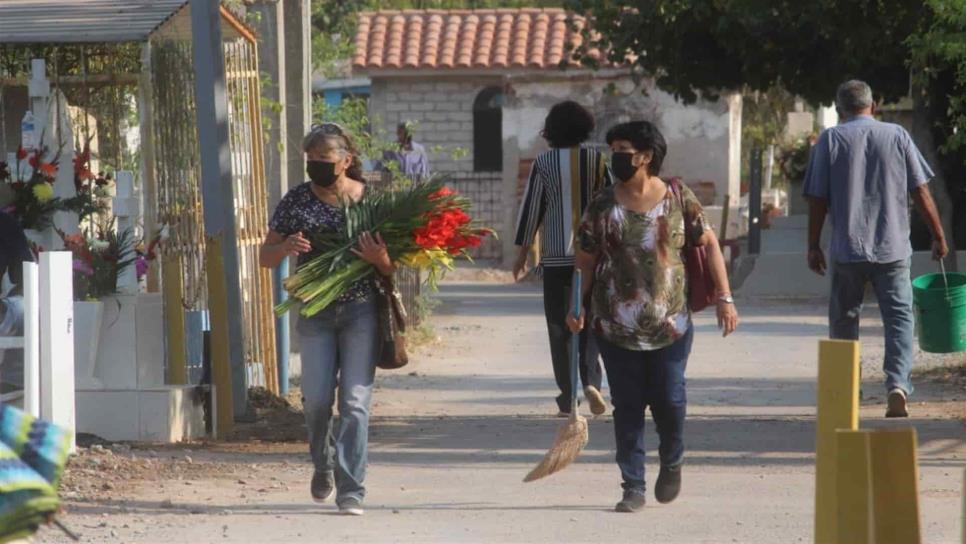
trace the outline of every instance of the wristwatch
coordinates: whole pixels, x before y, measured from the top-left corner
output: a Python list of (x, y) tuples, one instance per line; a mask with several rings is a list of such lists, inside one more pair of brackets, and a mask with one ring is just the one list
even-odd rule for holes
[(726, 294), (728, 295), (722, 295), (718, 297), (718, 302), (723, 302), (727, 304), (733, 304), (736, 302), (731, 294)]

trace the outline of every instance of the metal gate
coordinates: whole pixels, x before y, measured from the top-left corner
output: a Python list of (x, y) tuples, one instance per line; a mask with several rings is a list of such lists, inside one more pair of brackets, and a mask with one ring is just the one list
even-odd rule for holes
[[(191, 43), (175, 31), (167, 35), (163, 29), (152, 37), (150, 70), (153, 94), (154, 175), (157, 189), (157, 222), (168, 226), (171, 238), (163, 245), (162, 254), (169, 264), (164, 280), (179, 282), (182, 288), (181, 303), (185, 311), (206, 311), (207, 307), (205, 236), (200, 179), (200, 161), (196, 125)], [(258, 266), (258, 248), (267, 231), (267, 192), (262, 147), (258, 65), (255, 41), (243, 36), (225, 39), (223, 46), (228, 90), (230, 144), (243, 319), (244, 356), (250, 385), (263, 385), (273, 392), (278, 392), (273, 309), (274, 304), (270, 272)]]

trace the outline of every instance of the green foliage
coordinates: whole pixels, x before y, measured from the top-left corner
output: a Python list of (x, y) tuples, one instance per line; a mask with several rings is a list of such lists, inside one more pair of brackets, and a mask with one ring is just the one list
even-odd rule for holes
[[(966, 0), (929, 0), (925, 3), (932, 9), (934, 16), (932, 21), (923, 32), (911, 35), (907, 41), (912, 52), (911, 65), (916, 76), (916, 83), (922, 88), (941, 86), (946, 91), (938, 96), (932, 93), (933, 109), (938, 117), (934, 125), (945, 141), (941, 149), (949, 154), (966, 149)], [(937, 108), (940, 104), (946, 106)]]
[(743, 148), (756, 148), (763, 149), (770, 145), (778, 144), (783, 136), (787, 122), (787, 113), (793, 110), (795, 99), (793, 95), (780, 86), (776, 85), (764, 92), (756, 92), (746, 93), (743, 99), (742, 118), (743, 127), (742, 138)]
[(590, 36), (576, 53), (584, 59), (592, 48), (600, 48), (611, 62), (622, 63), (633, 53), (634, 64), (642, 73), (655, 77), (657, 86), (690, 103), (700, 95), (714, 97), (723, 90), (748, 90), (766, 92), (777, 84), (815, 104), (831, 102), (837, 84), (852, 77), (863, 78), (884, 98), (891, 101), (908, 93), (908, 71), (904, 69), (908, 53), (903, 41), (917, 28), (924, 14), (919, 0), (750, 0), (742, 2), (715, 0), (566, 0), (565, 5), (574, 12), (590, 15), (595, 21), (593, 27), (598, 34)]

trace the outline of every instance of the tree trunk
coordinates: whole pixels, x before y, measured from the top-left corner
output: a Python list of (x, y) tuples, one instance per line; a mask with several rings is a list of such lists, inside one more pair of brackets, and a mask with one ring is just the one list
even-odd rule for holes
[(936, 174), (929, 184), (930, 190), (939, 212), (947, 243), (950, 250), (949, 256), (944, 260), (948, 270), (957, 270), (957, 263), (953, 224), (954, 204), (948, 190), (946, 178), (941, 166), (939, 151), (932, 133), (932, 124), (928, 106), (922, 92), (913, 90), (913, 121), (911, 135), (916, 145)]

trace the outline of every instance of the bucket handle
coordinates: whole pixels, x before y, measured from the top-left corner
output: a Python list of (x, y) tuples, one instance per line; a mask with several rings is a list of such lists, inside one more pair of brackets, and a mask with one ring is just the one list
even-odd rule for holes
[(939, 259), (939, 264), (942, 275), (944, 282), (946, 297), (947, 300), (949, 300), (949, 289), (947, 277), (943, 259)]

